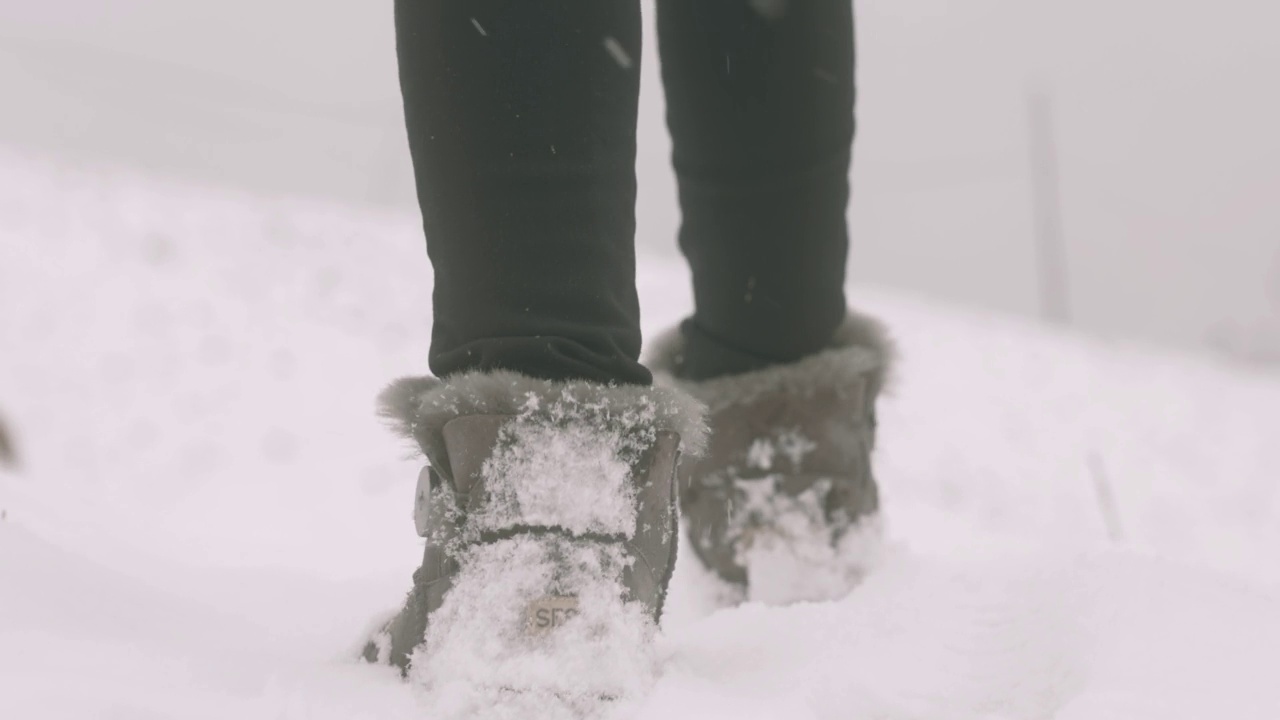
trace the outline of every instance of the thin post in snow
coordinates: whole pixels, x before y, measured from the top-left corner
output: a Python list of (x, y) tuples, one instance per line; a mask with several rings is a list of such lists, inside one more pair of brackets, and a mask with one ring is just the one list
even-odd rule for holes
[(1124, 541), (1125, 535), (1120, 512), (1102, 457), (1096, 451), (1088, 454), (1088, 467), (1091, 478), (1095, 496), (1109, 539), (1114, 543), (1120, 543)]
[(17, 458), (16, 444), (10, 438), (5, 426), (4, 418), (0, 416), (0, 468), (7, 467), (16, 467), (18, 463)]
[(1061, 205), (1057, 142), (1053, 119), (1052, 101), (1048, 93), (1041, 89), (1031, 89), (1027, 96), (1027, 108), (1032, 206), (1036, 243), (1036, 258), (1041, 309), (1044, 318), (1053, 322), (1067, 324), (1071, 322), (1067, 252)]

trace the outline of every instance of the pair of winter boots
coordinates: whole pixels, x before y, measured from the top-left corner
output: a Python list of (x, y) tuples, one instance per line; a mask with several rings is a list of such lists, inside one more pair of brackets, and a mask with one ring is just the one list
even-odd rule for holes
[(427, 457), (417, 488), (414, 522), (427, 547), (404, 608), (366, 643), (364, 659), (393, 664), (428, 688), (442, 714), (466, 716), (501, 702), (512, 718), (561, 706), (567, 717), (592, 716), (601, 704), (641, 697), (656, 673), (652, 644), (674, 566), (681, 515), (691, 550), (739, 598), (777, 602), (837, 597), (850, 589), (860, 571), (859, 546), (874, 529), (878, 500), (870, 463), (875, 431), (875, 402), (885, 377), (889, 354), (884, 334), (871, 319), (850, 314), (827, 350), (791, 364), (697, 382), (680, 378), (682, 341), (678, 331), (659, 341), (649, 363), (659, 381), (654, 388), (538, 380), (507, 372), (399, 380), (382, 395), (382, 411)]

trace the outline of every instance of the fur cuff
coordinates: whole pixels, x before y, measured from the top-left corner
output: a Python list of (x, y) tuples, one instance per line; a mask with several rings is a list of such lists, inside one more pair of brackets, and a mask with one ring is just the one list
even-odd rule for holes
[(415, 441), (434, 467), (450, 476), (442, 432), (444, 425), (457, 417), (482, 414), (511, 415), (550, 424), (580, 424), (626, 432), (671, 430), (680, 436), (682, 453), (700, 455), (706, 443), (705, 408), (695, 399), (678, 388), (606, 385), (587, 381), (547, 381), (508, 371), (464, 373), (442, 380), (431, 377), (409, 377), (396, 380), (381, 393), (378, 400), (379, 414), (388, 420), (397, 433)]
[(685, 346), (678, 326), (654, 339), (645, 359), (658, 382), (687, 389), (708, 406), (712, 413), (737, 404), (745, 404), (762, 395), (777, 392), (804, 394), (848, 384), (861, 379), (866, 381), (869, 397), (876, 397), (887, 381), (895, 352), (885, 326), (876, 319), (850, 310), (845, 321), (837, 330), (828, 349), (792, 363), (698, 382), (688, 382), (674, 376), (674, 370)]

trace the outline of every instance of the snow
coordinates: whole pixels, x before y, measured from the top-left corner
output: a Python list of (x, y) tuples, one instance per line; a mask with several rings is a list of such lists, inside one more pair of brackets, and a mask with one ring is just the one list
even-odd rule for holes
[(631, 481), (631, 467), (621, 449), (626, 441), (620, 432), (581, 425), (558, 427), (552, 422), (524, 420), (504, 426), (502, 431), (506, 444), (485, 462), (482, 471), (490, 501), (480, 515), (470, 518), (476, 530), (499, 530), (519, 525), (561, 526), (576, 535), (595, 533), (629, 536), (636, 528), (635, 488)]
[[(519, 537), (473, 547), (467, 554), (447, 600), (433, 618), (427, 635), (431, 653), (415, 653), (409, 676), (423, 690), (426, 717), (478, 717), (503, 689), (539, 689), (533, 696), (525, 695), (515, 707), (508, 701), (501, 717), (530, 717), (527, 706), (542, 707), (546, 718), (572, 718), (572, 707), (594, 698), (607, 697), (631, 703), (651, 686), (655, 677), (650, 642), (654, 625), (641, 604), (624, 602), (618, 590), (626, 558), (621, 545), (540, 537)], [(572, 605), (575, 615), (544, 637), (536, 648), (530, 648), (530, 598), (541, 607), (552, 607), (547, 598), (577, 598)], [(553, 595), (543, 596), (548, 577), (557, 578)], [(557, 705), (563, 701), (568, 705), (565, 713)]]
[[(0, 151), (0, 410), (12, 428), (23, 465), (0, 474), (0, 718), (425, 718), (425, 698), (390, 670), (353, 661), (366, 633), (401, 599), (420, 551), (411, 516), (418, 461), (374, 418), (372, 400), (386, 380), (424, 370), (431, 280), (415, 217), (181, 186), (111, 168), (74, 169)], [(777, 607), (756, 603), (724, 608), (715, 583), (682, 552), (659, 650), (662, 667), (638, 718), (1130, 719), (1280, 718), (1280, 443), (1280, 378), (1096, 340), (1013, 320), (964, 313), (889, 293), (851, 287), (856, 304), (887, 319), (903, 348), (896, 384), (881, 406), (877, 471), (882, 483), (886, 540), (861, 584), (845, 600)], [(690, 307), (685, 271), (668, 255), (639, 260), (647, 333), (674, 322)]]

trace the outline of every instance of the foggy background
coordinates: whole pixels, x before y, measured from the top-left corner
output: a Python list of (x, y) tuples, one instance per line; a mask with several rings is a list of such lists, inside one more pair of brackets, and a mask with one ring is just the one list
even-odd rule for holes
[[(1280, 355), (1280, 4), (1258, 0), (861, 0), (850, 297), (893, 330), (897, 383), (878, 401), (875, 459), (887, 541), (860, 591), (837, 603), (718, 610), (691, 552), (681, 552), (663, 625), (662, 675), (644, 719), (1009, 718), (1280, 719)], [(351, 662), (377, 621), (398, 605), (423, 549), (410, 515), (422, 459), (376, 420), (372, 400), (388, 379), (425, 371), (433, 280), (421, 237), (396, 78), (391, 0), (0, 0), (0, 718), (422, 719), (422, 689), (392, 671)], [(652, 33), (642, 62), (638, 285), (646, 334), (677, 322), (693, 301), (675, 246), (676, 207)]]
[[(1110, 336), (1280, 361), (1280, 48), (1274, 39), (1280, 7), (1256, 0), (1221, 0), (1210, 5), (1186, 0), (864, 0), (858, 3), (859, 134), (855, 146), (851, 277), (970, 306), (1029, 316), (1061, 314), (1075, 327)], [(190, 183), (416, 210), (396, 81), (390, 1), (267, 0), (197, 3), (148, 0), (13, 2), (0, 3), (0, 145), (69, 162), (133, 168)], [(676, 218), (666, 197), (673, 193), (652, 33), (646, 39), (639, 152), (641, 252), (673, 253)], [(1053, 291), (1054, 278), (1065, 279), (1063, 293)]]

